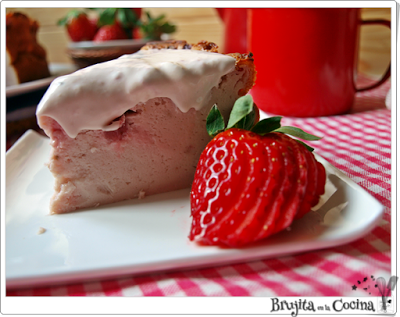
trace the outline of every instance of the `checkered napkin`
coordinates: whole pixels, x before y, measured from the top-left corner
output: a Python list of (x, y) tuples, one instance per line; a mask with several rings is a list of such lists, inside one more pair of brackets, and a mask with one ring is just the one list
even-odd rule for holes
[(316, 118), (284, 118), (281, 124), (299, 127), (310, 133), (323, 136), (322, 140), (312, 144), (316, 152), (342, 171), (384, 205), (385, 209), (382, 221), (372, 232), (357, 241), (341, 246), (290, 256), (231, 265), (173, 273), (158, 274), (60, 286), (8, 291), (6, 295), (13, 296), (51, 295), (60, 296), (381, 296), (373, 279), (384, 276), (387, 281), (391, 274), (390, 236), (391, 220), (391, 111), (386, 108), (385, 103), (386, 94), (390, 88), (390, 81), (385, 84), (376, 89), (357, 94), (352, 113), (339, 116)]

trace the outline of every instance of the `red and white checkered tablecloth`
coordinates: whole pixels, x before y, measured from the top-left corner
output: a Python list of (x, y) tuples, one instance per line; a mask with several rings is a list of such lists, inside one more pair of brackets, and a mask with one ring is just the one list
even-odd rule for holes
[(385, 107), (385, 98), (390, 86), (389, 81), (375, 90), (357, 93), (355, 104), (350, 114), (329, 117), (311, 118), (283, 118), (282, 124), (297, 126), (309, 132), (324, 137), (321, 141), (313, 143), (316, 152), (342, 171), (371, 194), (385, 206), (384, 216), (380, 224), (371, 232), (362, 238), (346, 245), (300, 254), (246, 263), (180, 272), (148, 275), (77, 284), (8, 291), (7, 296), (30, 296), (34, 295), (51, 296), (380, 296), (378, 289), (371, 287), (370, 294), (360, 288), (353, 290), (352, 286), (367, 276), (384, 277), (387, 281), (391, 275), (391, 111)]

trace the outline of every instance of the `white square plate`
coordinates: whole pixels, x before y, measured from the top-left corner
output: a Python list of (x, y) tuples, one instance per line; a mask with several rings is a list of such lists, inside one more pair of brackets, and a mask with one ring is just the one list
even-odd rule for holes
[[(326, 192), (317, 206), (303, 218), (294, 222), (290, 228), (267, 239), (241, 249), (227, 249), (199, 246), (189, 241), (190, 215), (189, 189), (146, 197), (141, 200), (137, 199), (61, 215), (48, 215), (48, 205), (53, 189), (53, 178), (45, 164), (48, 160), (50, 150), (49, 139), (29, 130), (6, 154), (6, 211), (5, 215), (6, 245), (6, 284), (8, 289), (13, 288), (75, 282), (92, 279), (162, 271), (195, 268), (254, 260), (314, 250), (347, 243), (363, 236), (379, 223), (384, 207), (364, 190), (318, 155), (317, 159), (325, 166), (327, 173)], [(47, 229), (43, 234), (37, 234), (40, 228)]]

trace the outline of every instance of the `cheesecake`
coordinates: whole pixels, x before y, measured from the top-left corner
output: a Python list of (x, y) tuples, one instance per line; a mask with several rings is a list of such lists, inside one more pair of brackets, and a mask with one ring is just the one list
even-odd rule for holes
[(256, 74), (252, 54), (219, 54), (217, 45), (204, 41), (192, 45), (184, 41), (150, 42), (136, 53), (123, 56), (114, 60), (90, 66), (54, 80), (40, 102), (36, 112), (39, 125), (50, 138), (51, 150), (48, 166), (55, 179), (54, 192), (50, 204), (50, 214), (57, 214), (88, 208), (190, 187), (193, 181), (196, 166), (201, 153), (210, 140), (206, 130), (206, 118), (212, 106), (216, 103), (226, 121), (236, 99), (248, 93), (254, 83)]

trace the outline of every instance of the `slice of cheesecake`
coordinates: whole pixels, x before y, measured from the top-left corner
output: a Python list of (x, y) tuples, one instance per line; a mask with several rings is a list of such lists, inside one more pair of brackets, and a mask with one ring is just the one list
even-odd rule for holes
[(51, 139), (52, 151), (48, 165), (55, 178), (55, 191), (50, 204), (50, 213), (62, 213), (84, 208), (190, 187), (200, 154), (210, 140), (205, 127), (207, 113), (216, 103), (226, 119), (235, 101), (250, 90), (255, 80), (255, 70), (252, 56), (239, 54), (226, 55), (217, 53), (217, 45), (207, 42), (190, 45), (184, 41), (150, 42), (137, 53), (123, 56), (115, 60), (91, 66), (55, 80), (44, 96), (37, 109), (38, 124)]

